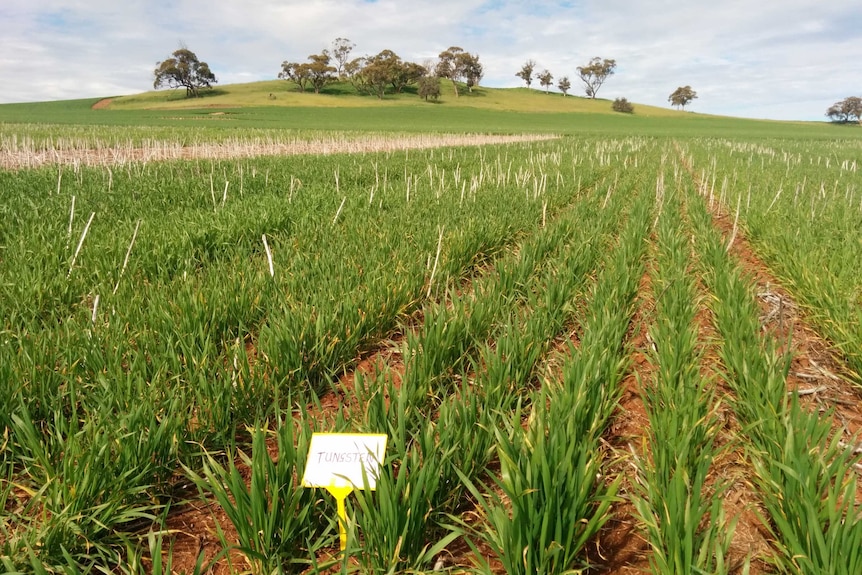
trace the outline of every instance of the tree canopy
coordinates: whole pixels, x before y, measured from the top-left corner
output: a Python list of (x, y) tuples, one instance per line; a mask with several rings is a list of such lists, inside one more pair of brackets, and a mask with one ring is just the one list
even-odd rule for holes
[(844, 99), (834, 104), (827, 109), (826, 115), (832, 121), (837, 123), (862, 122), (862, 98), (853, 96)]
[(598, 57), (594, 57), (586, 66), (577, 67), (579, 77), (585, 85), (585, 91), (587, 96), (594, 99), (598, 91), (607, 79), (614, 74), (616, 63), (615, 59), (602, 59)]
[(194, 53), (186, 48), (182, 48), (173, 52), (172, 57), (162, 62), (158, 62), (154, 72), (154, 89), (164, 86), (171, 88), (185, 87), (187, 97), (198, 97), (200, 88), (210, 88), (218, 81), (206, 62), (201, 62)]
[(336, 69), (336, 73), (339, 79), (343, 79), (345, 76), (345, 66), (349, 60), (350, 53), (356, 45), (348, 39), (338, 37), (332, 43), (332, 49), (330, 53)]
[(689, 86), (687, 85), (683, 87), (679, 87), (668, 97), (668, 101), (674, 106), (684, 109), (686, 105), (698, 97), (696, 92)]
[(279, 78), (295, 82), (301, 91), (305, 91), (307, 85), (311, 85), (315, 93), (319, 93), (326, 84), (335, 80), (336, 67), (330, 65), (331, 57), (326, 49), (322, 53), (309, 55), (307, 63), (298, 63), (286, 61), (282, 62), (282, 71), (278, 74)]
[(571, 84), (570, 80), (568, 76), (564, 76), (559, 79), (557, 87), (562, 92), (564, 97), (567, 96), (568, 91), (571, 89)]
[(453, 46), (440, 53), (438, 57), (438, 62), (435, 69), (436, 75), (441, 78), (449, 79), (452, 83), (455, 95), (459, 97), (458, 81), (463, 81), (467, 84), (468, 90), (472, 91), (473, 87), (478, 85), (484, 74), (483, 67), (479, 60), (479, 56), (465, 51), (461, 47)]
[(337, 69), (329, 64), (331, 59), (326, 49), (320, 54), (313, 54), (308, 57), (309, 62), (304, 65), (308, 68), (309, 80), (313, 88), (315, 93), (319, 93), (324, 86), (335, 79), (334, 73)]
[(545, 69), (537, 76), (541, 85), (545, 88), (547, 93), (554, 77), (552, 73), (549, 70)]
[(427, 74), (428, 70), (423, 66), (412, 62), (403, 61), (396, 53), (387, 49), (373, 56), (367, 56), (353, 59), (344, 65), (344, 73), (357, 91), (362, 94), (374, 94), (381, 100), (390, 88), (395, 93), (401, 93), (405, 87), (416, 83)]
[(527, 87), (530, 88), (532, 82), (533, 74), (536, 64), (534, 60), (530, 59), (525, 62), (520, 69), (515, 75), (525, 81)]
[(474, 87), (478, 86), (484, 75), (484, 68), (480, 61), (478, 55), (468, 53), (464, 53), (461, 57), (462, 70), (463, 76), (469, 92), (471, 92)]
[(418, 82), (418, 93), (419, 97), (427, 101), (429, 98), (435, 101), (439, 98), (441, 92), (440, 87), (440, 78), (435, 75), (425, 75), (420, 78)]

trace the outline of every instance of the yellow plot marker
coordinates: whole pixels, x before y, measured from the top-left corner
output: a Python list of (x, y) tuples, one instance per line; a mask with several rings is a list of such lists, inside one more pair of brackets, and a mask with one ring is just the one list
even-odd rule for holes
[(315, 487), (324, 488), (331, 493), (336, 500), (339, 523), (340, 549), (345, 551), (347, 540), (347, 520), (345, 506), (345, 498), (355, 489), (363, 489), (367, 486), (369, 490), (375, 490), (380, 464), (384, 458), (387, 439), (386, 434), (364, 434), (316, 433), (312, 436), (302, 483), (304, 487)]
[(339, 522), (339, 528), (340, 548), (342, 551), (346, 549), (347, 539), (347, 522), (345, 504), (345, 499), (353, 490), (353, 486), (341, 486), (331, 485), (326, 488), (336, 499), (337, 507), (337, 511)]

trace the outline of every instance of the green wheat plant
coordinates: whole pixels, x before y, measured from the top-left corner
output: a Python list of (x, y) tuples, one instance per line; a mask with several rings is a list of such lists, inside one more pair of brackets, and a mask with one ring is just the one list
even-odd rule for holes
[[(573, 350), (564, 366), (561, 385), (544, 387), (532, 395), (528, 413), (519, 406), (496, 432), (500, 472), (482, 489), (463, 474), (462, 479), (479, 504), (482, 514), (480, 526), (468, 526), (469, 532), (492, 549), (509, 573), (568, 573), (584, 562), (580, 555), (587, 542), (605, 523), (620, 483), (604, 479), (598, 441), (619, 397), (618, 385), (626, 364), (623, 340), (632, 309), (632, 303), (642, 268), (641, 256), (648, 214), (645, 202), (641, 199), (634, 208), (634, 224), (622, 234), (591, 294), (580, 350)], [(490, 565), (483, 563), (483, 571), (490, 572)], [(522, 427), (523, 416), (528, 416), (526, 427)]]
[(649, 359), (655, 367), (655, 376), (644, 383), (643, 399), (649, 419), (648, 452), (636, 458), (641, 479), (636, 483), (633, 501), (646, 532), (652, 551), (649, 560), (654, 574), (729, 573), (729, 566), (725, 560), (734, 529), (733, 524), (725, 519), (722, 508), (722, 483), (708, 485), (710, 470), (719, 453), (716, 443), (719, 427), (718, 404), (710, 383), (700, 373), (701, 354), (695, 316), (699, 302), (693, 277), (689, 274), (689, 242), (675, 224), (680, 216), (678, 198), (672, 193), (665, 201), (658, 219), (656, 261), (652, 284), (656, 299), (655, 318), (649, 332), (654, 343)]
[(716, 298), (713, 302), (716, 326), (722, 337), (721, 355), (727, 370), (728, 381), (737, 396), (732, 406), (751, 439), (749, 456), (756, 471), (755, 481), (767, 512), (767, 527), (774, 534), (780, 568), (788, 572), (850, 574), (862, 570), (862, 556), (857, 552), (862, 534), (862, 511), (856, 500), (855, 464), (860, 460), (852, 446), (842, 444), (839, 436), (832, 436), (829, 413), (808, 412), (800, 408), (797, 396), (786, 391), (786, 379), (790, 360), (789, 353), (779, 353), (777, 342), (763, 335), (750, 282), (729, 259), (727, 251), (710, 223), (701, 199), (695, 198), (690, 204), (696, 229), (703, 241), (705, 277)]
[(854, 142), (830, 139), (823, 141), (779, 141), (766, 145), (762, 143), (700, 140), (686, 145), (692, 163), (701, 173), (705, 184), (703, 190), (711, 207), (738, 220), (738, 227), (805, 311), (807, 318), (828, 338), (846, 361), (848, 375), (858, 384), (862, 384), (862, 368), (859, 294), (862, 287), (858, 272), (862, 231), (858, 225), (862, 211), (862, 191), (859, 174), (858, 147)]
[[(230, 453), (225, 465), (210, 454), (206, 454), (201, 475), (187, 468), (185, 473), (195, 481), (202, 493), (213, 497), (224, 511), (236, 531), (238, 539), (237, 550), (244, 555), (253, 572), (262, 574), (302, 572), (310, 563), (316, 551), (333, 540), (333, 525), (321, 511), (320, 494), (315, 490), (303, 488), (300, 483), (311, 434), (309, 426), (300, 422), (296, 431), (297, 423), (278, 417), (276, 430), (270, 433), (264, 426), (252, 429), (252, 443), (250, 456), (238, 450), (233, 458)], [(267, 439), (274, 435), (277, 451), (277, 460), (273, 461), (268, 449)], [(243, 469), (250, 471), (251, 476), (248, 484)]]

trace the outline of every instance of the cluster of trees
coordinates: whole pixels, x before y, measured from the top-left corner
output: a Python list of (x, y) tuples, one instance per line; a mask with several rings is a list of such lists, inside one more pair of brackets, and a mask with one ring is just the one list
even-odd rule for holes
[(844, 99), (834, 104), (827, 109), (826, 115), (832, 121), (837, 123), (862, 122), (862, 98), (853, 96)]
[(278, 77), (296, 83), (300, 91), (305, 91), (310, 85), (317, 94), (327, 84), (336, 80), (349, 81), (360, 94), (372, 94), (382, 99), (386, 93), (401, 93), (405, 87), (415, 85), (419, 96), (425, 99), (437, 99), (440, 94), (440, 79), (449, 79), (452, 83), (455, 95), (459, 95), (459, 82), (463, 82), (470, 91), (479, 84), (484, 72), (478, 55), (467, 52), (459, 47), (453, 46), (440, 53), (436, 64), (428, 63), (424, 65), (404, 60), (391, 50), (384, 50), (374, 56), (365, 56), (351, 59), (350, 54), (356, 45), (347, 39), (339, 38), (333, 42), (331, 50), (325, 49), (319, 54), (310, 55), (307, 62), (302, 63), (286, 61), (282, 63), (282, 69)]
[[(485, 72), (478, 56), (453, 45), (439, 54), (436, 63), (430, 62), (423, 65), (403, 60), (391, 50), (383, 50), (377, 55), (349, 58), (355, 46), (349, 39), (337, 38), (329, 49), (324, 49), (321, 53), (309, 55), (306, 62), (283, 61), (278, 77), (296, 83), (301, 92), (310, 87), (318, 94), (328, 84), (337, 80), (349, 81), (360, 94), (372, 94), (382, 99), (387, 92), (400, 93), (408, 86), (415, 85), (419, 96), (425, 100), (438, 98), (441, 92), (440, 79), (451, 80), (455, 96), (459, 96), (459, 83), (465, 84), (469, 92), (479, 84)], [(198, 97), (202, 88), (210, 88), (218, 81), (206, 62), (201, 62), (193, 52), (184, 47), (173, 52), (172, 57), (156, 64), (154, 87), (186, 88), (187, 97)], [(594, 57), (587, 65), (577, 67), (578, 76), (583, 83), (586, 95), (594, 99), (598, 91), (615, 70), (616, 60)], [(862, 121), (862, 97), (848, 97), (830, 107), (825, 114), (836, 122)], [(530, 88), (535, 77), (547, 93), (555, 76), (545, 68), (534, 75), (537, 64), (531, 59), (526, 61), (516, 74)], [(682, 109), (698, 96), (691, 86), (683, 86), (676, 89), (667, 99), (671, 104)], [(631, 113), (634, 107), (624, 98), (617, 98), (613, 105), (615, 111)], [(557, 88), (566, 96), (572, 87), (568, 75), (558, 80)]]
[[(577, 67), (578, 76), (583, 83), (587, 97), (595, 99), (598, 91), (610, 76), (614, 74), (617, 62), (613, 59), (593, 57), (587, 65)], [(539, 83), (547, 92), (552, 84), (554, 76), (548, 69), (544, 69), (540, 72), (535, 72), (537, 64), (531, 59), (526, 61), (515, 75), (525, 81), (527, 88), (531, 87), (533, 79), (537, 79)], [(674, 106), (684, 109), (687, 104), (698, 97), (696, 93), (690, 86), (678, 87), (667, 99)], [(633, 105), (624, 98), (617, 98), (612, 106), (613, 110), (626, 113), (633, 113)], [(557, 87), (566, 97), (571, 88), (571, 82), (568, 76), (562, 76), (558, 82)]]
[[(391, 50), (383, 50), (377, 55), (350, 58), (355, 44), (344, 38), (337, 38), (332, 44), (331, 49), (324, 49), (320, 54), (310, 54), (305, 62), (283, 61), (278, 77), (295, 83), (301, 92), (310, 88), (317, 94), (328, 84), (335, 81), (349, 81), (360, 94), (372, 94), (382, 99), (386, 93), (400, 93), (408, 86), (415, 86), (419, 96), (426, 100), (439, 98), (441, 78), (451, 81), (455, 96), (460, 96), (460, 84), (464, 84), (469, 92), (478, 85), (485, 74), (479, 56), (454, 45), (440, 53), (436, 62), (429, 62), (424, 65), (403, 60)], [(173, 53), (171, 58), (157, 64), (154, 74), (154, 89), (165, 86), (171, 88), (186, 87), (188, 97), (199, 97), (201, 88), (211, 88), (217, 81), (206, 62), (201, 62), (194, 53), (186, 48), (181, 48)]]
[(354, 46), (348, 39), (338, 38), (333, 42), (332, 50), (324, 50), (319, 54), (308, 55), (308, 61), (303, 63), (284, 61), (277, 77), (295, 82), (301, 91), (305, 91), (310, 84), (316, 94), (327, 84), (342, 76), (350, 53)]
[(337, 68), (331, 65), (331, 56), (325, 51), (320, 54), (313, 54), (308, 57), (309, 62), (303, 63), (283, 62), (282, 66), (282, 70), (278, 75), (279, 78), (290, 80), (296, 83), (301, 91), (305, 91), (310, 84), (315, 93), (319, 93), (324, 86), (334, 80)]
[[(525, 62), (520, 70), (515, 75), (525, 81), (527, 88), (531, 87), (534, 71), (537, 64), (534, 60), (530, 59)], [(539, 80), (541, 85), (547, 90), (553, 79), (551, 72), (546, 69), (535, 76)]]
[(389, 87), (393, 93), (401, 93), (406, 86), (418, 83), (421, 78), (427, 75), (427, 71), (425, 67), (413, 62), (404, 61), (394, 52), (387, 49), (376, 55), (353, 59), (346, 64), (344, 78), (349, 80), (359, 93), (372, 94), (382, 99)]
[(452, 82), (456, 98), (459, 94), (457, 82), (462, 81), (466, 84), (468, 91), (472, 91), (473, 87), (477, 87), (484, 75), (484, 69), (479, 60), (478, 54), (472, 54), (455, 45), (438, 54), (438, 60), (433, 71), (437, 77), (448, 79)]
[[(584, 66), (577, 67), (578, 76), (583, 83), (587, 97), (594, 99), (598, 91), (608, 78), (613, 75), (616, 67), (616, 61), (612, 59), (594, 57)], [(526, 61), (515, 75), (525, 81), (527, 88), (531, 87), (537, 63), (531, 59)], [(544, 69), (540, 72), (536, 73), (535, 78), (547, 92), (552, 84), (554, 76), (548, 69)], [(571, 82), (568, 76), (562, 76), (558, 82), (557, 87), (566, 97), (571, 87)]]

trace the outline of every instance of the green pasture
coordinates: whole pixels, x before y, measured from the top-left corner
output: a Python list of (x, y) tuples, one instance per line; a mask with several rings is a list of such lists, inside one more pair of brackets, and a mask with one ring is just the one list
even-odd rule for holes
[(635, 104), (635, 114), (613, 113), (610, 100), (596, 100), (520, 88), (510, 89), (479, 88), (456, 99), (445, 82), (440, 102), (424, 102), (412, 93), (390, 95), (383, 99), (355, 94), (349, 84), (337, 84), (321, 94), (300, 93), (285, 81), (270, 81), (218, 87), (201, 98), (185, 99), (183, 91), (161, 91), (114, 98), (105, 109), (91, 109), (102, 98), (49, 102), (0, 105), (0, 133), (16, 131), (10, 124), (30, 124), (142, 126), (223, 130), (248, 129), (288, 129), (303, 130), (522, 133), (590, 134), (689, 137), (840, 139), (862, 137), (862, 130), (816, 122), (784, 122), (721, 117)]

